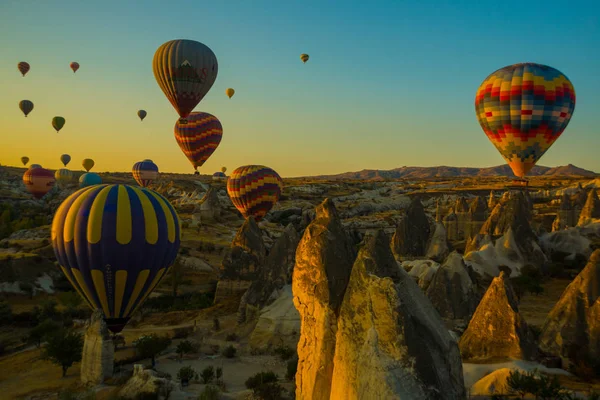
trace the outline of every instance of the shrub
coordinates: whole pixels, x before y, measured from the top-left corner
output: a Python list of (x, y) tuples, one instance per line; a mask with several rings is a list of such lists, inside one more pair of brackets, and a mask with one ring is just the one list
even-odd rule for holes
[(236, 354), (237, 350), (234, 346), (230, 345), (224, 349), (222, 354), (227, 358), (234, 358)]
[(271, 371), (261, 372), (254, 375), (250, 377), (246, 380), (245, 385), (247, 389), (254, 389), (261, 385), (276, 382), (278, 381), (278, 377), (275, 373)]
[(176, 351), (182, 358), (184, 354), (186, 354), (193, 353), (198, 351), (199, 346), (195, 343), (187, 340), (180, 342), (177, 347)]
[(203, 391), (198, 398), (198, 400), (218, 400), (220, 391), (218, 387), (214, 385), (209, 385), (205, 387)]
[(291, 359), (296, 353), (297, 352), (293, 349), (287, 346), (278, 346), (274, 351), (274, 353), (280, 357), (282, 361), (286, 361)]
[(52, 362), (61, 366), (63, 375), (64, 378), (68, 369), (74, 362), (81, 361), (83, 346), (83, 338), (82, 334), (72, 331), (66, 330), (62, 330), (48, 337), (48, 342), (44, 350), (44, 357)]
[(284, 398), (285, 389), (279, 384), (275, 382), (271, 383), (263, 384), (252, 390), (255, 396), (262, 400), (283, 400)]
[(298, 359), (295, 356), (294, 358), (290, 360), (287, 362), (287, 366), (286, 379), (291, 381), (295, 379), (295, 377), (297, 370)]
[(226, 336), (226, 341), (230, 342), (237, 341), (239, 338), (237, 334), (235, 333), (231, 333)]
[(198, 380), (198, 375), (196, 371), (190, 366), (187, 366), (180, 368), (177, 374), (177, 378), (181, 381), (185, 381)]
[(133, 343), (139, 355), (144, 358), (151, 358), (152, 364), (153, 369), (155, 365), (155, 357), (163, 351), (166, 350), (171, 343), (171, 339), (165, 336), (163, 337), (158, 336), (155, 334), (147, 336), (143, 336), (139, 338)]
[(202, 371), (200, 375), (204, 384), (207, 384), (213, 381), (215, 375), (214, 368), (213, 366), (208, 366)]

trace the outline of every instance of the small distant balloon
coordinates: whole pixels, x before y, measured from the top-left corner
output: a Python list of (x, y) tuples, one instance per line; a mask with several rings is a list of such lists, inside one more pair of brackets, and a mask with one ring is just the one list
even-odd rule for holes
[(63, 164), (66, 167), (70, 161), (71, 160), (71, 156), (67, 154), (63, 154), (60, 156), (60, 160)]
[(227, 171), (227, 167), (223, 166), (222, 168), (221, 166), (221, 172), (225, 173)]
[(101, 177), (97, 174), (92, 172), (88, 172), (81, 175), (79, 179), (79, 184), (80, 188), (82, 188), (94, 185), (98, 185), (102, 183), (102, 181)]
[(144, 110), (140, 110), (136, 113), (142, 122), (147, 115), (147, 112)]
[(20, 110), (24, 113), (25, 117), (27, 117), (29, 113), (33, 110), (34, 106), (34, 105), (31, 101), (27, 100), (23, 100), (19, 102), (19, 106)]
[(155, 164), (150, 160), (146, 160), (135, 163), (132, 169), (132, 173), (134, 178), (139, 185), (146, 188), (150, 184), (157, 179), (159, 170), (156, 164)]
[(92, 169), (95, 164), (94, 160), (85, 158), (82, 162), (82, 165), (87, 172), (88, 172)]
[(70, 68), (72, 69), (74, 73), (80, 68), (80, 66), (78, 62), (71, 62), (70, 64)]
[(218, 171), (220, 172), (215, 172), (212, 177), (212, 180), (215, 181), (223, 181), (227, 180), (227, 179), (226, 175), (222, 172)]
[(29, 168), (30, 169), (34, 169), (41, 168), (43, 167), (39, 164), (31, 164)]
[(230, 99), (235, 93), (235, 90), (233, 88), (229, 88), (225, 90), (226, 94)]
[(309, 55), (307, 54), (302, 54), (301, 53), (300, 58), (303, 62), (304, 63), (306, 63), (309, 59)]
[(23, 163), (24, 167), (29, 161), (30, 160), (29, 157), (24, 156), (22, 157), (21, 158), (21, 162)]
[(65, 124), (66, 120), (63, 117), (57, 116), (52, 119), (52, 125), (57, 132), (57, 133), (62, 129)]
[(22, 74), (23, 78), (27, 74), (30, 69), (30, 67), (29, 63), (25, 62), (19, 62), (18, 65), (18, 69)]
[(233, 204), (243, 216), (245, 218), (252, 216), (258, 221), (262, 219), (279, 200), (283, 186), (282, 180), (277, 172), (268, 167), (260, 165), (247, 165), (235, 169), (227, 181), (227, 192)]
[(65, 184), (70, 182), (73, 180), (74, 176), (73, 172), (68, 169), (64, 168), (61, 168), (56, 171), (54, 175), (57, 182), (61, 184)]
[(35, 198), (40, 199), (47, 193), (51, 190), (55, 183), (55, 179), (54, 174), (50, 171), (40, 167), (41, 168), (31, 168), (26, 171), (23, 176), (23, 181), (27, 189)]

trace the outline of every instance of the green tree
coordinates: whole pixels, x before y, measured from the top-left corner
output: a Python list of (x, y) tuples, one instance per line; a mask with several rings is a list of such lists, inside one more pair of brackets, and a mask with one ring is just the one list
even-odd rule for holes
[(207, 366), (201, 373), (201, 377), (204, 384), (207, 384), (213, 381), (215, 375), (214, 368), (213, 366)]
[(177, 349), (176, 350), (177, 354), (179, 354), (180, 358), (183, 358), (183, 355), (195, 352), (198, 348), (198, 345), (190, 341), (186, 340), (184, 340), (177, 345)]
[(187, 383), (191, 380), (195, 380), (199, 379), (199, 377), (196, 371), (195, 371), (191, 366), (181, 367), (177, 374), (177, 378), (183, 383), (183, 382)]
[(62, 329), (57, 332), (49, 336), (48, 341), (44, 349), (44, 357), (57, 365), (61, 366), (63, 372), (62, 376), (65, 377), (68, 369), (75, 362), (81, 361), (83, 346), (83, 337), (81, 334), (70, 330)]
[(68, 312), (72, 315), (76, 309), (80, 306), (83, 300), (80, 295), (76, 292), (72, 291), (65, 291), (67, 292), (62, 292), (58, 294), (58, 298), (61, 304), (66, 308)]
[(35, 345), (39, 348), (42, 342), (46, 340), (53, 334), (61, 330), (61, 325), (53, 320), (49, 319), (46, 319), (32, 329), (27, 338), (27, 342)]
[(155, 366), (155, 357), (168, 348), (171, 343), (171, 339), (169, 337), (165, 336), (162, 337), (154, 334), (147, 336), (143, 336), (137, 339), (134, 343), (134, 345), (139, 355), (144, 358), (151, 358), (152, 368), (156, 367)]

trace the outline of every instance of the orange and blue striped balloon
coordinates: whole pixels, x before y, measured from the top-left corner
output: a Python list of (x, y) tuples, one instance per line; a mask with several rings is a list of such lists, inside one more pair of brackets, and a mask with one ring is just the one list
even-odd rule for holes
[(159, 170), (157, 165), (152, 162), (152, 160), (148, 159), (135, 163), (132, 169), (132, 173), (134, 178), (139, 185), (143, 187), (147, 187), (149, 185), (155, 180), (157, 179)]
[(85, 187), (69, 196), (60, 206), (54, 216), (51, 233), (52, 245), (61, 269), (72, 285), (85, 300), (92, 309), (102, 310), (109, 329), (115, 333), (120, 332), (131, 316), (158, 284), (175, 260), (180, 244), (180, 227), (178, 215), (172, 205), (161, 195), (148, 189), (125, 185), (104, 185)]
[(258, 221), (262, 219), (278, 201), (283, 188), (283, 184), (279, 175), (273, 169), (260, 165), (250, 165), (237, 168), (229, 177), (227, 183), (227, 192), (234, 205), (243, 216), (245, 218), (252, 216)]
[(523, 178), (565, 130), (573, 114), (576, 100), (573, 85), (565, 75), (552, 67), (531, 63), (524, 63), (508, 66), (497, 70), (485, 79), (477, 91), (475, 105), (478, 121), (489, 139), (502, 155), (517, 177)]
[(28, 191), (37, 199), (41, 198), (52, 189), (55, 183), (55, 176), (52, 172), (39, 166), (36, 167), (37, 164), (33, 164), (23, 175), (23, 181)]
[(202, 166), (206, 161), (214, 152), (221, 141), (223, 134), (223, 129), (219, 120), (214, 116), (208, 113), (200, 112), (193, 112), (187, 118), (187, 123), (183, 124), (179, 120), (176, 122), (174, 130), (175, 138), (183, 152), (190, 161), (195, 169)]

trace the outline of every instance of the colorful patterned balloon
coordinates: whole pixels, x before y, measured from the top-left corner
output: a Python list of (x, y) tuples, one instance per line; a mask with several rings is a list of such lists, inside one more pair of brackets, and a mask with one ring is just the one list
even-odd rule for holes
[(30, 169), (42, 168), (43, 167), (39, 164), (31, 164), (29, 168)]
[(573, 114), (576, 100), (573, 85), (566, 76), (554, 68), (539, 64), (523, 63), (505, 67), (496, 71), (487, 77), (478, 89), (475, 100), (475, 107), (478, 120), (483, 130), (514, 172), (515, 176), (523, 178), (564, 131)]
[(24, 113), (25, 117), (27, 117), (29, 113), (33, 110), (34, 106), (34, 105), (31, 101), (27, 100), (22, 100), (21, 102), (20, 100), (19, 106), (20, 110)]
[(138, 110), (137, 114), (141, 121), (143, 121), (146, 116), (147, 116), (147, 112), (144, 110)]
[(71, 156), (67, 154), (63, 154), (60, 156), (60, 160), (63, 164), (66, 167), (70, 161), (71, 160)]
[(35, 198), (40, 199), (47, 193), (51, 190), (55, 183), (55, 179), (54, 174), (50, 171), (40, 167), (38, 168), (31, 168), (26, 171), (23, 176), (23, 181), (27, 189)]
[(99, 185), (79, 190), (67, 198), (58, 209), (52, 222), (51, 239), (55, 254), (61, 269), (72, 285), (93, 310), (102, 310), (109, 329), (115, 333), (120, 332), (131, 316), (158, 284), (175, 260), (180, 246), (180, 228), (178, 215), (172, 205), (160, 194), (147, 189), (125, 185)]
[(59, 116), (57, 116), (52, 119), (52, 125), (57, 132), (57, 133), (62, 129), (66, 122), (64, 118)]
[(88, 172), (92, 169), (95, 164), (94, 160), (85, 158), (82, 162), (82, 165), (87, 172)]
[(301, 53), (300, 58), (303, 62), (304, 63), (306, 63), (309, 59), (309, 55), (307, 54), (302, 54)]
[(217, 58), (210, 48), (200, 42), (189, 40), (172, 40), (161, 45), (155, 53), (153, 60), (153, 70), (156, 81), (164, 93), (184, 122), (187, 117), (208, 92), (216, 79), (218, 71)]
[(73, 172), (68, 169), (64, 168), (61, 168), (56, 171), (54, 175), (55, 178), (58, 183), (63, 184), (69, 183), (73, 181), (74, 176)]
[(22, 74), (23, 78), (27, 74), (30, 69), (30, 64), (26, 62), (19, 62), (18, 65), (18, 69)]
[(79, 179), (79, 184), (80, 188), (102, 184), (102, 181), (101, 177), (97, 174), (92, 172), (89, 172), (82, 174)]
[(245, 218), (252, 216), (258, 221), (262, 219), (277, 202), (281, 194), (283, 188), (283, 184), (279, 175), (273, 170), (267, 167), (258, 165), (250, 165), (237, 168), (229, 177), (227, 183), (227, 192), (234, 205), (243, 216)]
[(80, 68), (80, 66), (78, 62), (71, 62), (70, 64), (70, 68), (72, 69), (74, 73)]
[(22, 157), (21, 158), (21, 162), (22, 162), (25, 167), (26, 165), (29, 161), (30, 160), (29, 157), (25, 156), (24, 156)]
[(220, 172), (215, 172), (212, 177), (212, 180), (215, 181), (226, 181), (227, 179), (227, 175), (226, 177), (225, 173), (218, 171)]
[(147, 187), (150, 184), (157, 179), (159, 171), (158, 166), (151, 161), (153, 160), (145, 160), (135, 163), (132, 169), (132, 173), (134, 178), (139, 185), (143, 187)]
[(188, 116), (187, 123), (183, 124), (179, 121), (176, 122), (174, 130), (175, 138), (183, 152), (195, 168), (201, 167), (214, 152), (218, 146), (222, 138), (223, 130), (221, 123), (216, 117), (210, 114), (202, 112), (194, 112)]

